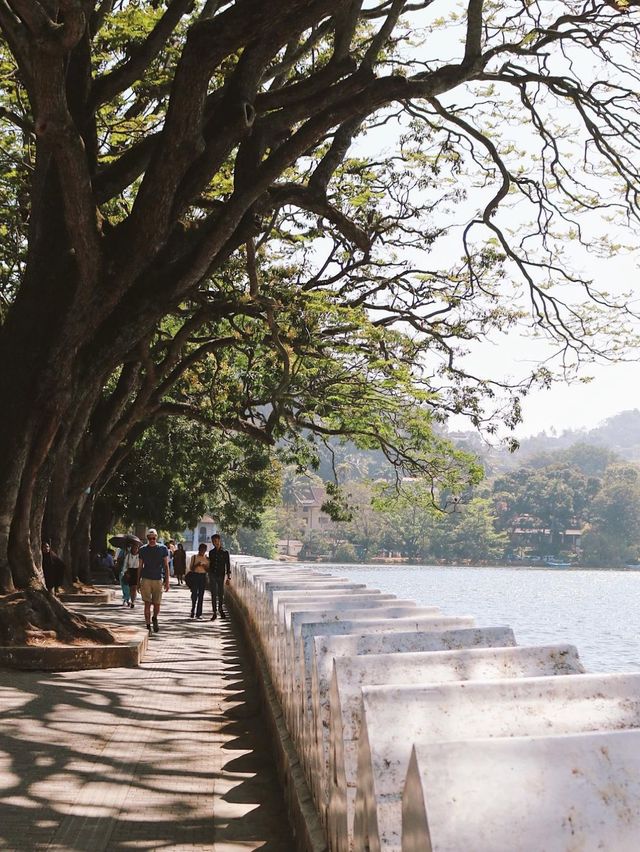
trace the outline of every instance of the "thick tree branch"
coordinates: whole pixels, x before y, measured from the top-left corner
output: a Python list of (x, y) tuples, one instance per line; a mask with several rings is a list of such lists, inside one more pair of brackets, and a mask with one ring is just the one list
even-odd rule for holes
[(33, 82), (35, 105), (35, 130), (39, 155), (43, 162), (51, 151), (57, 165), (59, 191), (63, 202), (65, 222), (69, 241), (80, 276), (80, 289), (86, 292), (97, 284), (101, 262), (101, 251), (97, 212), (92, 189), (86, 151), (81, 135), (69, 112), (66, 101), (63, 75), (64, 71), (62, 58), (56, 57), (50, 62), (47, 52), (33, 57)]
[(219, 420), (214, 420), (199, 408), (185, 403), (171, 402), (164, 402), (153, 412), (157, 416), (182, 416), (214, 429), (222, 429), (246, 435), (261, 444), (272, 446), (274, 441), (264, 430), (247, 421), (241, 419), (223, 418)]
[(85, 30), (86, 21), (82, 5), (79, 0), (60, 0), (59, 6), (61, 21), (53, 21), (46, 12), (44, 6), (36, 0), (8, 0), (10, 5), (38, 42), (43, 52), (68, 52), (79, 42)]
[(371, 237), (361, 228), (338, 209), (329, 203), (323, 193), (314, 190), (315, 186), (307, 188), (293, 184), (282, 184), (271, 189), (270, 194), (274, 205), (280, 207), (288, 204), (292, 204), (321, 216), (333, 224), (349, 241), (366, 254), (371, 250)]
[[(221, 61), (244, 46), (260, 41), (264, 47), (261, 51), (264, 55), (272, 55), (287, 41), (291, 34), (304, 27), (306, 20), (314, 21), (323, 8), (331, 6), (331, 0), (316, 0), (312, 3), (292, 2), (275, 7), (267, 6), (259, 0), (242, 0), (210, 20), (200, 21), (192, 26), (177, 68), (161, 141), (146, 172), (135, 201), (130, 228), (136, 252), (144, 258), (162, 243), (170, 225), (176, 192), (191, 165), (205, 150), (203, 123), (209, 80)], [(243, 103), (238, 103), (242, 123), (246, 126), (246, 111)], [(234, 141), (234, 134), (227, 131), (225, 148)], [(201, 186), (196, 186), (195, 195), (200, 195)]]
[(231, 237), (248, 209), (261, 197), (290, 165), (317, 143), (331, 127), (355, 116), (361, 119), (379, 107), (395, 100), (405, 100), (414, 97), (430, 97), (448, 90), (451, 86), (469, 79), (473, 71), (460, 65), (456, 65), (437, 70), (426, 80), (422, 74), (408, 80), (395, 76), (384, 77), (373, 81), (357, 95), (343, 100), (319, 112), (302, 125), (295, 133), (272, 152), (260, 165), (256, 172), (254, 181), (241, 191), (235, 192), (227, 203), (224, 211), (211, 220), (211, 226), (201, 230), (200, 246), (194, 253), (187, 280), (201, 280), (207, 273), (217, 253)]
[(474, 64), (482, 55), (483, 6), (484, 0), (469, 0), (467, 12), (467, 24), (463, 64)]
[(90, 20), (90, 33), (92, 37), (96, 35), (102, 27), (103, 24), (106, 18), (112, 11), (114, 6), (115, 0), (102, 0), (96, 4)]
[(100, 205), (113, 198), (127, 188), (139, 177), (143, 174), (151, 159), (155, 148), (159, 143), (160, 133), (151, 133), (130, 147), (116, 160), (100, 169), (93, 179), (93, 188), (95, 195), (96, 203)]
[(31, 64), (29, 40), (26, 28), (9, 5), (6, 0), (0, 0), (0, 28), (25, 78), (25, 83), (29, 88), (31, 79)]
[(59, 26), (48, 16), (43, 6), (35, 0), (8, 0), (9, 5), (31, 34), (39, 39), (53, 38), (55, 33), (59, 30)]
[(370, 69), (374, 66), (378, 59), (381, 51), (386, 44), (390, 36), (396, 25), (406, 3), (406, 0), (393, 0), (388, 13), (384, 22), (373, 38), (362, 60), (362, 67)]
[(107, 74), (95, 80), (90, 102), (91, 109), (95, 110), (102, 104), (111, 100), (118, 94), (123, 92), (135, 82), (143, 77), (145, 72), (166, 44), (182, 17), (192, 8), (193, 0), (171, 0), (161, 18), (142, 44), (138, 46), (134, 52), (126, 62)]

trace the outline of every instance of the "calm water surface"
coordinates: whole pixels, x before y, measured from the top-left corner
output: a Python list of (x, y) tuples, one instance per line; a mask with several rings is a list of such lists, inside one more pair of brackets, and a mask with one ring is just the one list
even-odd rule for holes
[(329, 565), (314, 563), (313, 567), (333, 573), (404, 598), (413, 599), (420, 605), (438, 605), (446, 615), (474, 615), (479, 626), (505, 624), (513, 628), (518, 644), (535, 644), (566, 641), (577, 646), (585, 668), (590, 671), (640, 671), (640, 572), (610, 571), (552, 570), (547, 569), (368, 565)]

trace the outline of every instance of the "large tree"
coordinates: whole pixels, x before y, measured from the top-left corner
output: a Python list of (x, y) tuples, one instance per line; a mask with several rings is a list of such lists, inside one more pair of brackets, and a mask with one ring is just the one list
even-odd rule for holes
[[(233, 368), (245, 370), (245, 381), (230, 380), (229, 404), (215, 422), (273, 443), (282, 424), (329, 435), (355, 433), (365, 447), (379, 444), (400, 467), (416, 458), (437, 477), (445, 470), (442, 442), (426, 439), (427, 413), (464, 412), (479, 424), (495, 384), (463, 367), (456, 357), (467, 343), (525, 318), (556, 341), (570, 368), (584, 355), (616, 356), (625, 345), (628, 309), (581, 277), (561, 251), (567, 241), (606, 253), (611, 247), (592, 223), (600, 210), (620, 228), (638, 215), (637, 30), (631, 3), (469, 0), (454, 10), (444, 1), (382, 0), (377, 6), (353, 0), (101, 2), (86, 0), (0, 0), (3, 156), (14, 173), (0, 184), (3, 235), (0, 393), (5, 405), (0, 446), (0, 591), (39, 586), (39, 540), (46, 512), (50, 525), (73, 529), (88, 512), (87, 495), (98, 490), (151, 418), (178, 413), (206, 417), (190, 403), (165, 397), (189, 368), (201, 341), (207, 356), (231, 343)], [(259, 364), (242, 342), (247, 320), (259, 324), (272, 359)], [(304, 356), (306, 328), (325, 358), (317, 367)], [(380, 154), (382, 128), (396, 127), (394, 150)], [(338, 332), (327, 320), (337, 305), (344, 309)], [(512, 425), (519, 416), (517, 396), (505, 419)], [(299, 379), (311, 404), (296, 405)], [(226, 373), (213, 371), (208, 380), (224, 388)], [(363, 399), (378, 418), (363, 420)]]
[(602, 485), (591, 506), (590, 523), (581, 540), (585, 563), (603, 566), (619, 566), (626, 563), (637, 563), (640, 550), (640, 469), (635, 465), (620, 463), (609, 466), (604, 473)]

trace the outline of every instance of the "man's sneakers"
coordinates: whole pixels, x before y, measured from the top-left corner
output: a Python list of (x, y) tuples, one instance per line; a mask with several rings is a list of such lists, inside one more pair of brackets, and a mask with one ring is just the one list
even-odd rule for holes
[(153, 616), (152, 619), (153, 632), (157, 633), (159, 632), (159, 628), (158, 621), (156, 616)]

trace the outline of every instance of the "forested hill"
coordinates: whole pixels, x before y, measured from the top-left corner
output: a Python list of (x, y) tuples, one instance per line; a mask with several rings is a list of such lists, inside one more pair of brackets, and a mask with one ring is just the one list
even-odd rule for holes
[(528, 456), (565, 449), (578, 443), (599, 446), (614, 452), (622, 458), (629, 461), (640, 461), (640, 409), (626, 410), (606, 420), (593, 429), (568, 430), (558, 434), (544, 432), (522, 441), (520, 450), (516, 456), (521, 463)]
[(563, 451), (575, 446), (595, 446), (608, 451), (621, 459), (628, 461), (640, 461), (640, 409), (626, 410), (606, 420), (592, 429), (582, 429), (568, 430), (558, 433), (552, 430), (522, 440), (518, 451), (510, 454), (506, 449), (491, 447), (482, 441), (476, 431), (448, 433), (452, 441), (474, 453), (481, 459), (488, 477), (496, 475), (503, 471), (527, 464), (530, 459)]
[[(544, 432), (521, 441), (520, 449), (513, 454), (502, 448), (493, 448), (474, 431), (450, 432), (448, 437), (456, 444), (479, 457), (484, 465), (487, 476), (491, 478), (504, 470), (522, 466), (531, 458), (566, 450), (577, 445), (598, 446), (627, 461), (640, 461), (640, 410), (635, 409), (622, 412), (604, 421), (593, 429), (566, 430), (561, 433)], [(360, 450), (352, 444), (333, 441), (331, 445), (333, 456), (326, 450), (320, 451), (320, 466), (318, 473), (322, 479), (332, 479), (334, 465), (341, 480), (351, 480), (384, 478), (389, 476), (388, 464), (380, 451)]]

